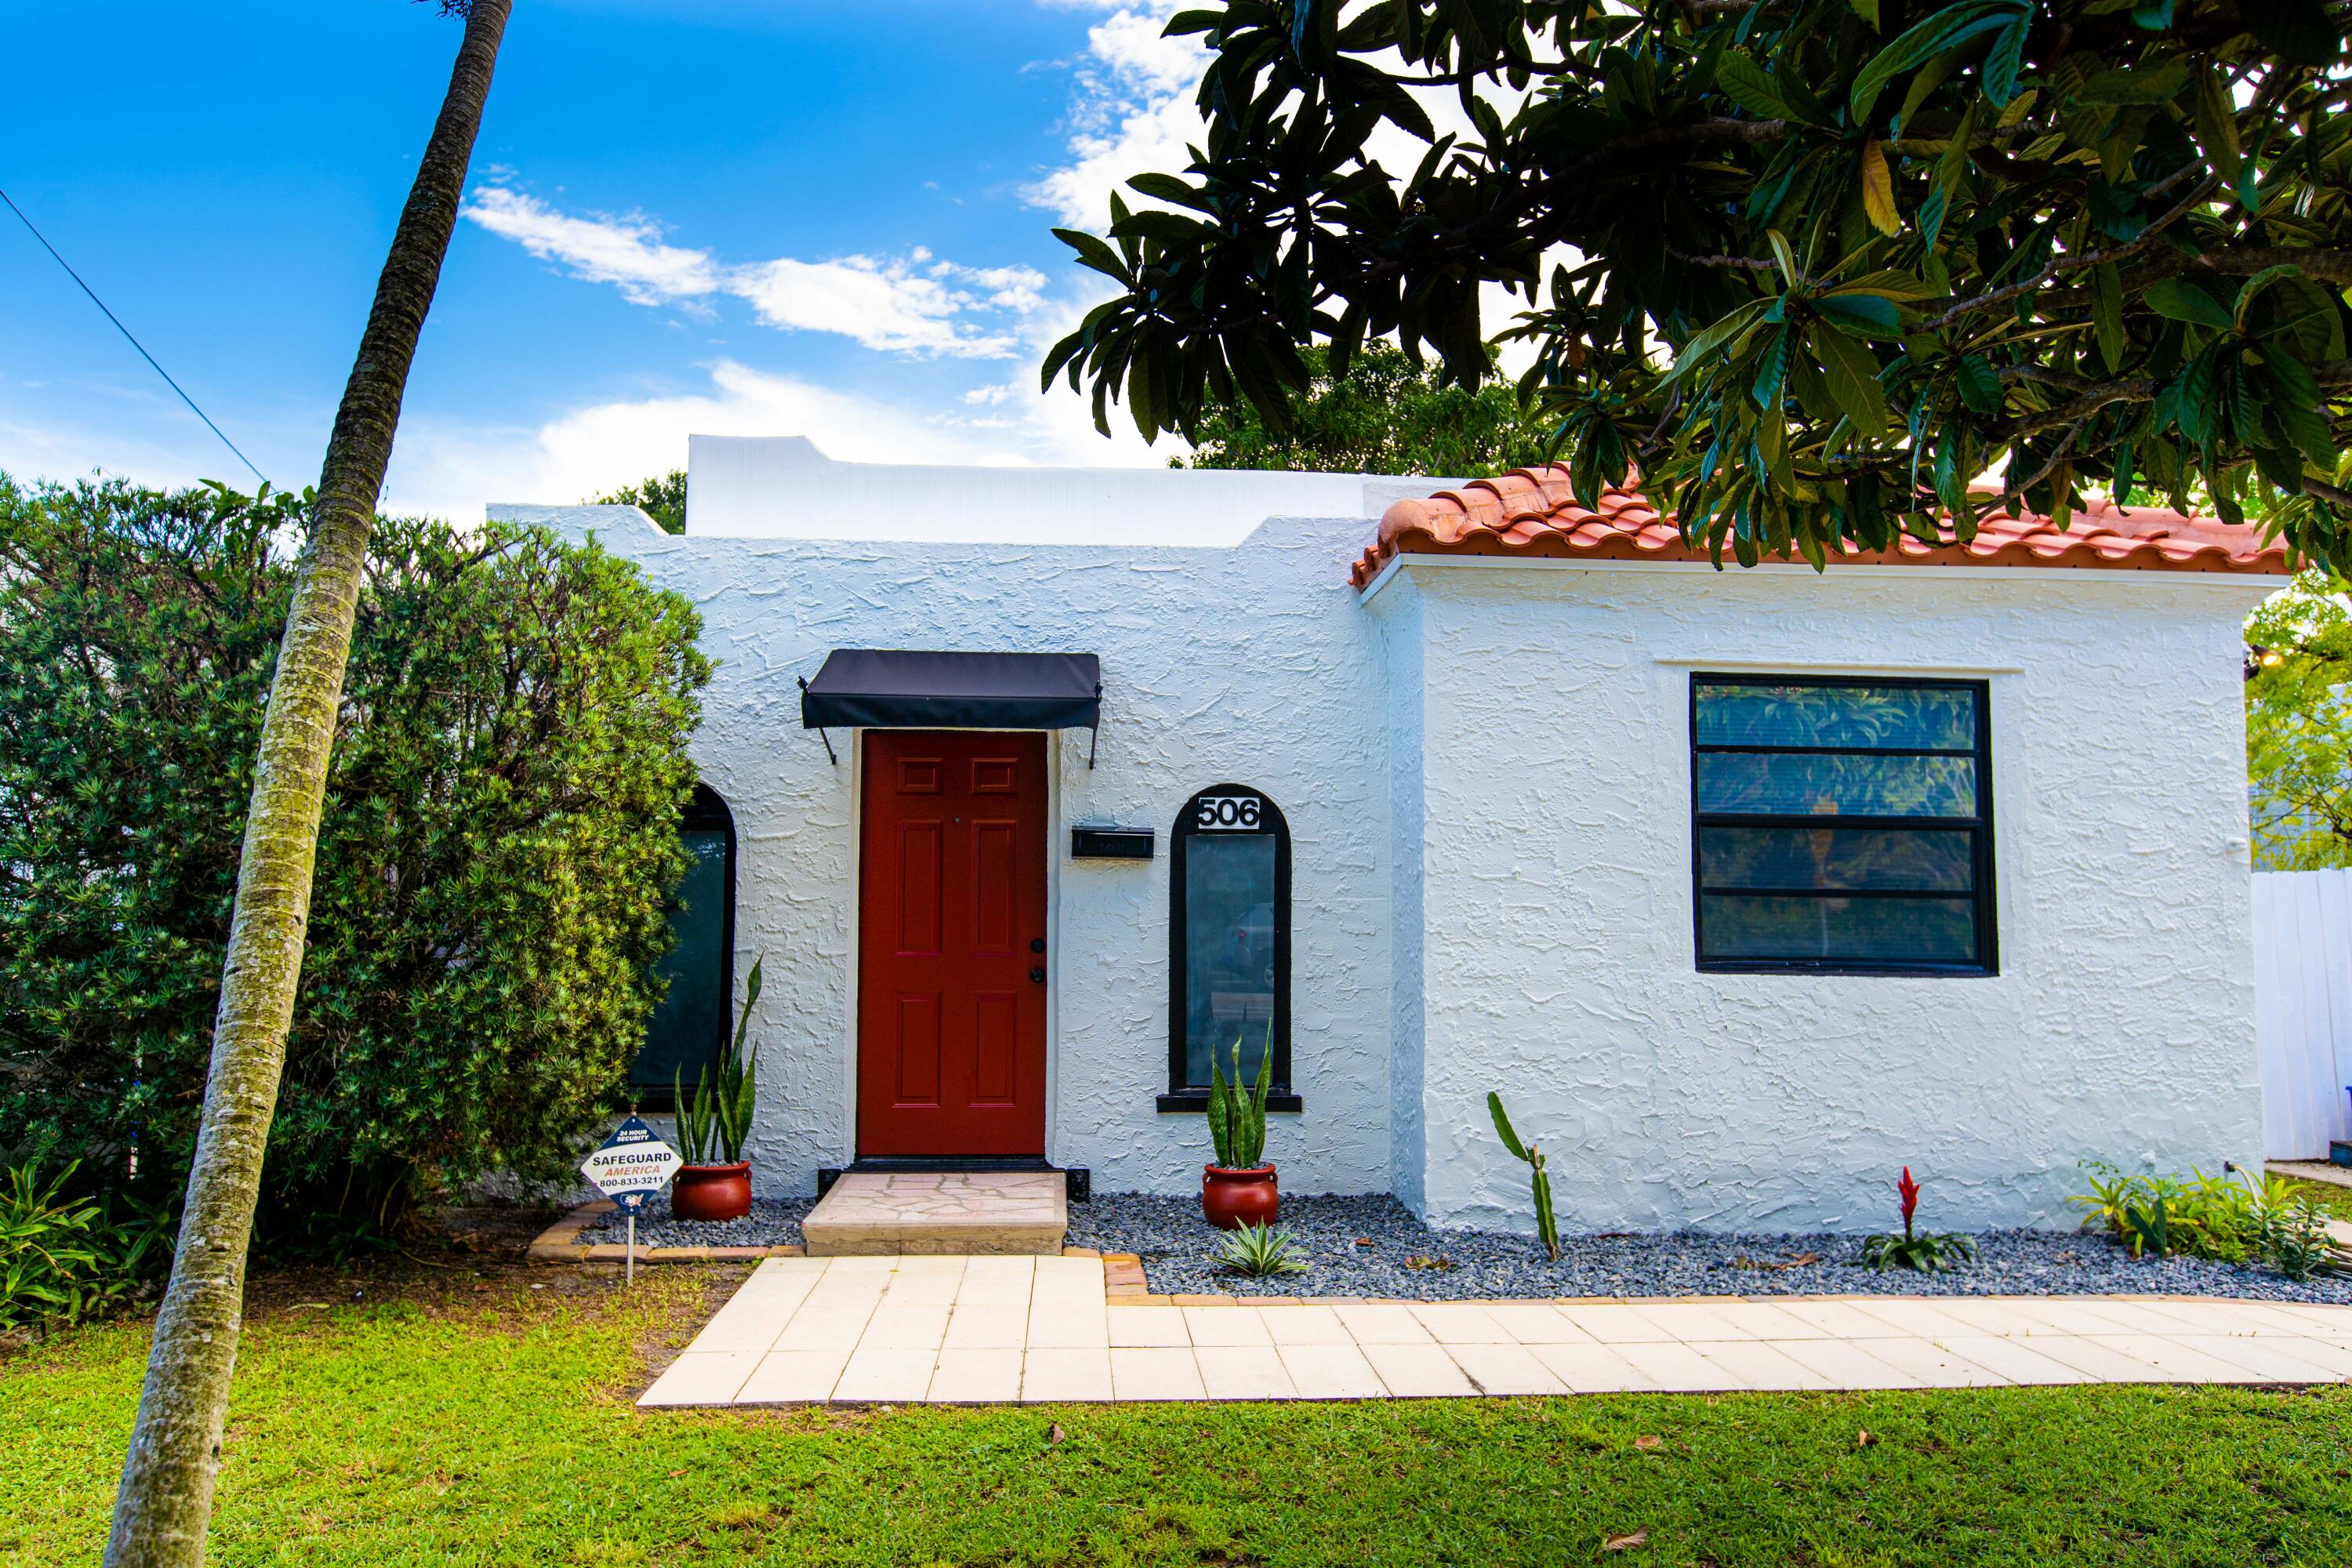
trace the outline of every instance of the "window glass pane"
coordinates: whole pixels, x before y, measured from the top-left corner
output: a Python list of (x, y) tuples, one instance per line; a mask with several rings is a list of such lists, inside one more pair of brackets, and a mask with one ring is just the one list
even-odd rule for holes
[(1187, 837), (1183, 868), (1187, 1075), (1190, 1085), (1204, 1088), (1209, 1082), (1209, 1050), (1215, 1047), (1221, 1072), (1231, 1073), (1233, 1045), (1240, 1039), (1244, 1081), (1254, 1082), (1275, 1009), (1275, 941), (1276, 839), (1272, 834), (1198, 833)]
[(1866, 963), (1971, 964), (1978, 961), (1974, 902), (1972, 899), (1792, 897), (1709, 895), (1700, 898), (1700, 956), (1707, 960), (1822, 960)]
[(726, 955), (724, 952), (725, 911), (730, 894), (726, 874), (726, 833), (716, 830), (685, 830), (680, 836), (691, 860), (677, 889), (669, 922), (677, 942), (656, 965), (655, 973), (669, 981), (667, 992), (650, 1017), (646, 1042), (632, 1067), (628, 1081), (639, 1087), (669, 1089), (677, 1075), (690, 1093), (701, 1071), (713, 1058), (729, 999), (722, 994)]
[(1780, 889), (1887, 889), (1966, 892), (1973, 888), (1974, 834), (1967, 830), (1918, 831), (1821, 827), (1709, 827), (1699, 830), (1701, 880), (1706, 886)]
[(1862, 750), (1916, 749), (1973, 749), (1976, 742), (1975, 690), (1967, 689), (1815, 685), (1701, 684), (1696, 687), (1696, 739), (1700, 744), (1832, 746)]
[(1865, 815), (1969, 818), (1977, 814), (1976, 763), (1972, 757), (1789, 754), (1701, 752), (1694, 756), (1700, 811), (1787, 815)]

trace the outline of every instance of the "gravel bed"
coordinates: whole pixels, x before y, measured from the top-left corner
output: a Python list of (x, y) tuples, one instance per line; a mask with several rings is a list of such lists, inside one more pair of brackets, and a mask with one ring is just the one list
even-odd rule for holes
[[(754, 1199), (751, 1213), (740, 1219), (720, 1223), (677, 1220), (671, 1215), (667, 1192), (654, 1195), (639, 1213), (636, 1236), (640, 1247), (734, 1247), (802, 1245), (801, 1220), (815, 1204), (814, 1196), (771, 1200)], [(594, 1218), (579, 1235), (582, 1242), (620, 1244), (625, 1238), (625, 1216), (617, 1212)]]
[(1839, 1235), (1633, 1234), (1567, 1237), (1555, 1264), (1528, 1234), (1431, 1228), (1391, 1195), (1283, 1197), (1280, 1222), (1298, 1237), (1310, 1268), (1303, 1273), (1258, 1281), (1230, 1273), (1210, 1260), (1215, 1236), (1202, 1219), (1197, 1196), (1098, 1193), (1090, 1203), (1071, 1205), (1071, 1245), (1139, 1255), (1151, 1291), (1441, 1300), (1467, 1298), (1820, 1294), (1981, 1295), (2191, 1294), (2352, 1304), (2352, 1279), (2336, 1278), (2296, 1284), (2270, 1272), (2189, 1258), (2135, 1260), (2126, 1249), (2095, 1234), (2012, 1230), (1979, 1235), (1979, 1258), (1956, 1271), (1929, 1275), (1846, 1267), (1859, 1250), (1860, 1237)]

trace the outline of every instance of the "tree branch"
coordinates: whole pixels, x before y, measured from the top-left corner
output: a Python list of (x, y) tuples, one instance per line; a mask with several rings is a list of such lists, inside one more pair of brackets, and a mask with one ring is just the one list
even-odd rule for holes
[(2163, 229), (2201, 204), (2220, 183), (2219, 174), (2209, 174), (2190, 194), (2131, 240), (2107, 249), (2056, 258), (2036, 278), (1999, 288), (1952, 305), (1944, 313), (1922, 324), (1925, 331), (1940, 331), (1967, 314), (2038, 291), (2059, 276), (2135, 255), (2149, 247)]

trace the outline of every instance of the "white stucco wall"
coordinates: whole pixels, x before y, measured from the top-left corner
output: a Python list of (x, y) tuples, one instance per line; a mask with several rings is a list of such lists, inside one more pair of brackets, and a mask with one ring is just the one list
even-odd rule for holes
[[(1496, 1143), (1483, 1100), (1499, 1089), (1520, 1132), (1548, 1149), (1562, 1228), (1865, 1229), (1895, 1223), (1894, 1178), (1906, 1163), (1927, 1184), (1922, 1221), (1937, 1228), (2063, 1222), (2084, 1156), (2180, 1168), (2259, 1158), (2238, 621), (2275, 579), (2176, 574), (1918, 568), (1729, 571), (1654, 564), (1560, 570), (1459, 561), (1403, 567), (1372, 596), (1395, 672), (1420, 667), (1420, 700), (1390, 693), (1391, 746), (1422, 753), (1415, 786), (1392, 785), (1396, 853), (1395, 902), (1419, 899), (1422, 951), (1391, 997), (1401, 1013), (1417, 986), (1422, 1017), (1391, 1027), (1425, 1037), (1419, 1115), (1425, 1211), (1440, 1222), (1525, 1222), (1527, 1172)], [(1687, 679), (1694, 668), (1984, 675), (1990, 686), (2000, 973), (1970, 979), (1704, 974), (1693, 963)]]
[[(632, 508), (496, 508), (493, 514), (595, 536), (698, 605), (716, 669), (693, 750), (704, 778), (730, 802), (739, 835), (738, 973), (764, 953), (767, 983), (756, 1027), (762, 1082), (751, 1156), (764, 1191), (808, 1193), (816, 1170), (853, 1155), (856, 773), (853, 737), (835, 732), (835, 767), (816, 733), (800, 728), (797, 676), (812, 676), (834, 647), (1088, 651), (1101, 656), (1106, 696), (1097, 768), (1087, 771), (1085, 731), (1066, 732), (1048, 753), (1052, 780), (1048, 1157), (1091, 1169), (1103, 1189), (1196, 1190), (1209, 1147), (1202, 1116), (1154, 1110), (1168, 1077), (1168, 829), (1189, 796), (1219, 782), (1255, 785), (1281, 805), (1293, 833), (1293, 1079), (1306, 1112), (1274, 1117), (1267, 1147), (1291, 1192), (1377, 1192), (1389, 1187), (1388, 777), (1379, 629), (1346, 581), (1370, 526), (1359, 519), (1265, 521), (1233, 548), (865, 542), (661, 535)], [(1151, 826), (1160, 837), (1150, 863), (1070, 860), (1068, 826), (1077, 822)], [(954, 506), (953, 471), (901, 469), (896, 500)], [(1226, 513), (1290, 493), (1281, 486), (1217, 495)], [(802, 497), (770, 495), (771, 512), (807, 518)]]

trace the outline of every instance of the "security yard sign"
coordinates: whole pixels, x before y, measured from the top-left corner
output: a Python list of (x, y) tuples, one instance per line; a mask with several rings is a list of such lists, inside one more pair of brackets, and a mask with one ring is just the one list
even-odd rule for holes
[(644, 1121), (633, 1114), (625, 1118), (581, 1167), (583, 1175), (624, 1212), (627, 1222), (625, 1279), (633, 1282), (635, 1216), (646, 1200), (667, 1184), (672, 1174), (684, 1162)]

